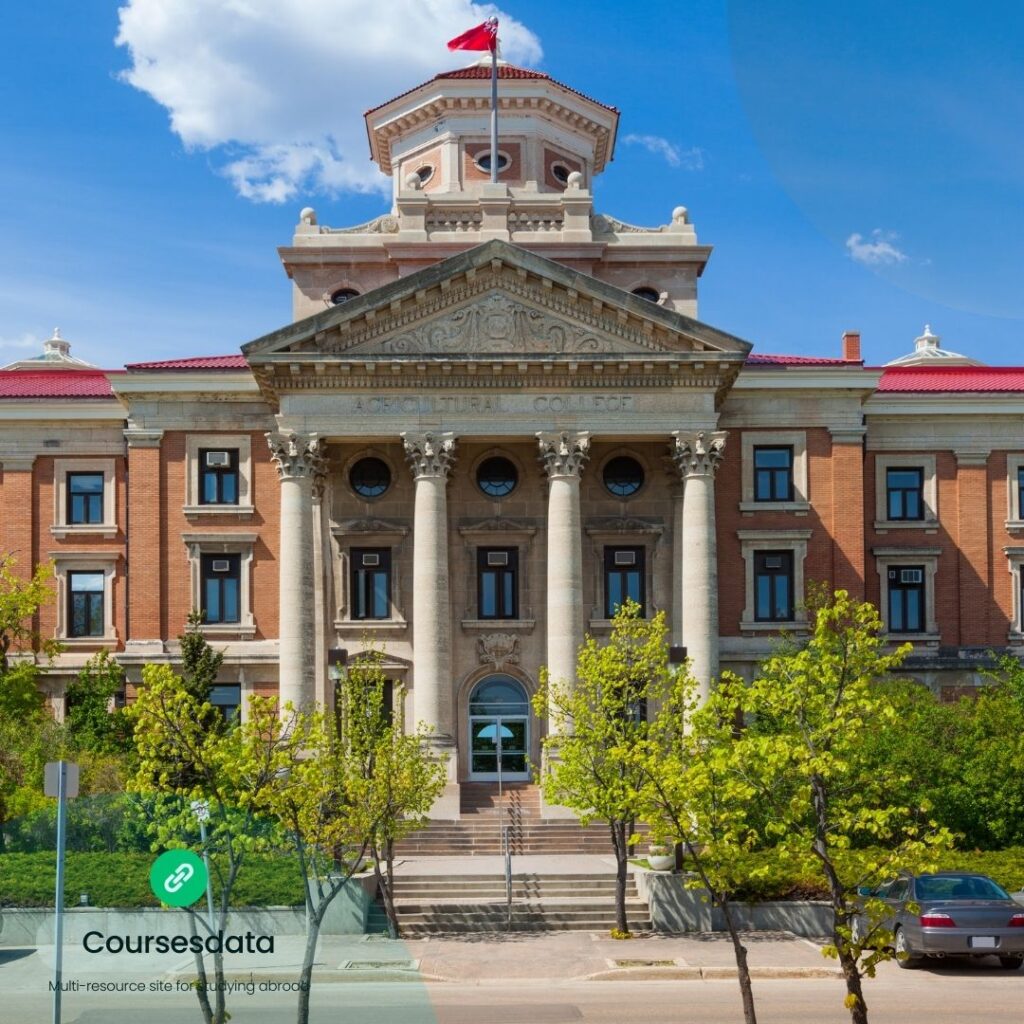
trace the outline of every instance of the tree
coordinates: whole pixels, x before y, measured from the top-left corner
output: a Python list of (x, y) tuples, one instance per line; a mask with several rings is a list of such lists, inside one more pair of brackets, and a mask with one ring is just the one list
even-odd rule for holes
[(708, 892), (712, 905), (720, 909), (733, 946), (746, 1024), (756, 1024), (756, 1013), (746, 949), (742, 943), (733, 912), (733, 893), (749, 876), (749, 852), (765, 840), (756, 788), (744, 777), (738, 755), (738, 724), (742, 707), (742, 680), (726, 674), (703, 706), (699, 704), (699, 689), (688, 671), (677, 672), (650, 726), (647, 741), (636, 751), (636, 763), (642, 776), (638, 805), (640, 816), (650, 825), (652, 840), (683, 845), (686, 862), (696, 874), (692, 887), (701, 886)]
[(66, 704), (65, 725), (70, 743), (75, 749), (107, 754), (124, 753), (131, 749), (130, 721), (123, 708), (111, 708), (115, 695), (125, 689), (125, 674), (121, 666), (112, 658), (107, 650), (101, 650), (84, 665), (74, 682), (68, 684), (65, 693)]
[(401, 690), (395, 690), (390, 707), (388, 701), (389, 683), (384, 673), (382, 651), (371, 650), (360, 654), (338, 687), (336, 709), (346, 756), (356, 762), (353, 767), (368, 783), (367, 803), (372, 810), (371, 820), (376, 824), (369, 839), (375, 877), (387, 914), (391, 938), (399, 938), (400, 926), (394, 900), (394, 843), (427, 825), (429, 809), (444, 789), (446, 778), (445, 764), (432, 755), (428, 747), (430, 731), (421, 723), (413, 733), (406, 733), (402, 715), (394, 712), (402, 705)]
[(632, 826), (637, 816), (639, 789), (645, 779), (636, 755), (642, 751), (648, 735), (647, 709), (662, 697), (668, 685), (667, 634), (663, 612), (649, 620), (640, 617), (640, 606), (629, 600), (617, 611), (607, 645), (588, 635), (578, 654), (576, 684), (571, 686), (542, 674), (540, 688), (534, 699), (535, 713), (559, 724), (560, 730), (544, 738), (546, 766), (542, 779), (546, 800), (573, 808), (584, 825), (596, 820), (608, 822), (617, 864), (616, 907), (616, 931), (623, 936), (630, 935), (624, 906)]
[[(200, 706), (209, 703), (211, 692), (216, 683), (224, 658), (224, 653), (213, 649), (202, 633), (203, 613), (194, 609), (188, 616), (184, 633), (178, 636), (181, 653), (180, 678), (185, 689)], [(225, 721), (216, 708), (211, 706), (205, 714), (203, 725), (208, 729), (218, 730), (223, 728)]]
[[(897, 709), (877, 682), (899, 666), (910, 649), (909, 644), (887, 653), (878, 612), (872, 605), (855, 601), (843, 590), (829, 598), (818, 597), (811, 603), (812, 634), (803, 646), (790, 645), (761, 665), (758, 676), (745, 692), (744, 709), (755, 720), (737, 741), (735, 763), (742, 779), (772, 813), (766, 828), (780, 854), (824, 878), (834, 916), (833, 942), (825, 951), (839, 959), (847, 989), (846, 1003), (854, 1024), (868, 1024), (861, 976), (873, 976), (876, 963), (891, 956), (887, 949), (893, 937), (883, 929), (884, 904), (858, 896), (858, 887), (874, 888), (903, 871), (933, 870), (937, 858), (952, 846), (952, 834), (927, 819), (927, 806), (892, 801), (893, 780), (878, 772), (867, 751), (865, 736), (895, 728)], [(855, 934), (854, 923), (862, 914), (867, 923)]]
[[(198, 701), (192, 689), (166, 665), (146, 665), (137, 701), (130, 707), (138, 765), (129, 788), (148, 797), (155, 806), (149, 820), (154, 849), (188, 848), (209, 858), (215, 894), (215, 919), (212, 926), (204, 914), (189, 907), (189, 928), (194, 936), (201, 929), (213, 935), (225, 928), (235, 882), (248, 853), (269, 847), (274, 839), (273, 828), (259, 816), (268, 794), (301, 753), (296, 744), (301, 737), (268, 728), (268, 722), (279, 723), (274, 700), (251, 698), (252, 725), (209, 730), (204, 726), (212, 710), (208, 703)], [(229, 1018), (225, 1003), (223, 953), (214, 952), (213, 1004), (202, 953), (195, 953), (198, 982), (196, 991), (205, 1024), (224, 1024)], [(202, 842), (193, 802), (203, 801), (208, 811), (205, 846)]]

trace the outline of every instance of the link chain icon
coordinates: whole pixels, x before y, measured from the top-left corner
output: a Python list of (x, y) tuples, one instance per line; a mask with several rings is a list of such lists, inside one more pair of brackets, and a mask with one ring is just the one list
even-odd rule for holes
[(154, 863), (150, 872), (150, 887), (157, 899), (163, 904), (176, 907), (186, 907), (197, 901), (207, 889), (207, 874), (205, 866), (200, 857), (188, 850), (173, 850), (163, 853)]

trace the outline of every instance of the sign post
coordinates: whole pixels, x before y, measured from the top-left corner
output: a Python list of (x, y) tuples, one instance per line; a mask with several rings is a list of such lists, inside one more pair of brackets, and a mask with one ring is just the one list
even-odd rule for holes
[(55, 938), (53, 1024), (61, 1024), (63, 915), (64, 903), (64, 877), (66, 834), (67, 800), (78, 795), (79, 785), (79, 764), (62, 760), (45, 764), (44, 794), (58, 799), (57, 828), (57, 852), (55, 894)]

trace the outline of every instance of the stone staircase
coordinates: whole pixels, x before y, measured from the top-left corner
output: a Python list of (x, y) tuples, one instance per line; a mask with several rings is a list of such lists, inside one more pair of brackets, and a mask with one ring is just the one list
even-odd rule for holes
[(602, 823), (584, 827), (575, 818), (543, 818), (539, 787), (529, 783), (512, 783), (504, 787), (499, 801), (496, 784), (464, 783), (461, 787), (461, 815), (459, 821), (436, 821), (395, 846), (396, 854), (402, 857), (500, 855), (502, 851), (502, 827), (507, 826), (512, 855), (541, 854), (585, 854), (611, 855), (613, 851), (608, 827)]
[[(395, 898), (403, 937), (412, 938), (445, 933), (493, 933), (505, 931), (509, 925), (504, 876), (500, 874), (449, 876), (414, 874), (404, 875), (399, 867), (395, 882)], [(511, 931), (587, 930), (606, 931), (615, 927), (615, 878), (608, 873), (534, 874), (515, 873), (513, 879)], [(631, 930), (650, 930), (649, 908), (637, 895), (635, 880), (630, 876), (627, 883), (627, 919)], [(387, 931), (387, 920), (379, 899), (370, 909), (367, 932), (374, 935)]]

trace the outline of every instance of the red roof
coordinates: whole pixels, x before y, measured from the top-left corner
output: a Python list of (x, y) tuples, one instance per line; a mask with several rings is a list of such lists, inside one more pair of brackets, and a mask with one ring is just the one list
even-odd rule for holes
[(126, 369), (130, 371), (166, 371), (189, 370), (223, 370), (248, 369), (248, 364), (244, 356), (240, 354), (217, 356), (207, 356), (127, 364)]
[(1024, 392), (1024, 367), (943, 366), (939, 367), (899, 367), (885, 368), (877, 389), (878, 392), (898, 393), (921, 393)]
[(51, 370), (47, 371), (25, 370), (9, 370), (0, 372), (0, 399), (35, 399), (58, 398), (81, 399), (111, 399), (114, 395), (104, 371), (78, 370)]
[[(548, 74), (507, 64), (498, 64), (498, 79), (527, 80), (548, 80), (569, 92), (586, 100), (618, 114), (618, 108), (601, 102), (552, 78)], [(489, 64), (475, 64), (467, 67), (437, 74), (430, 81), (457, 79), (469, 80), (490, 79), (491, 71)], [(366, 111), (365, 116), (413, 93), (428, 83), (422, 83)]]
[(849, 361), (837, 358), (811, 357), (792, 355), (752, 353), (748, 357), (745, 365), (752, 366), (860, 366), (859, 362)]

